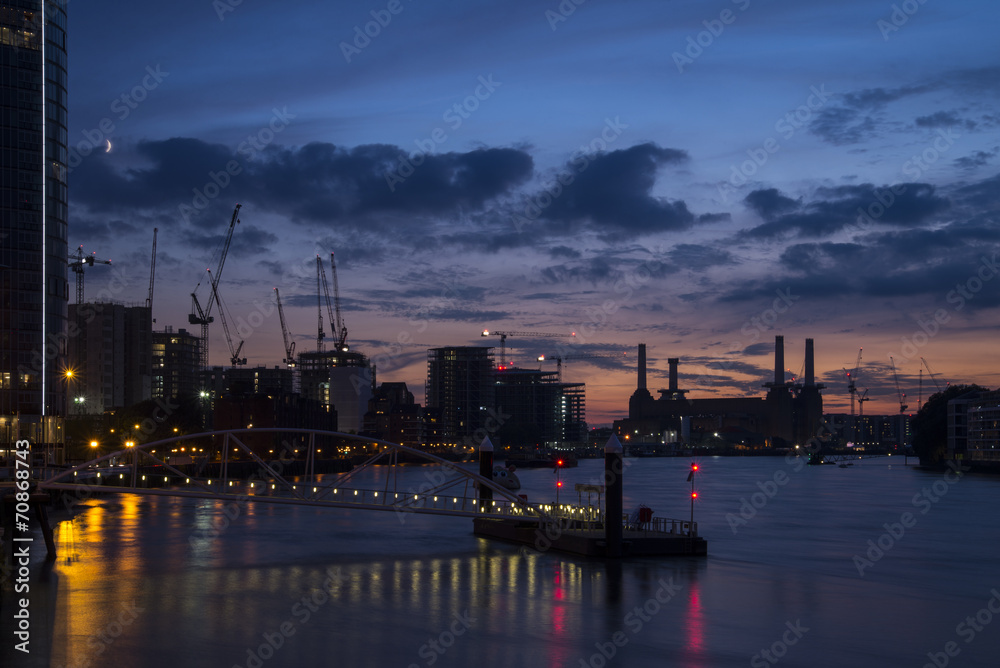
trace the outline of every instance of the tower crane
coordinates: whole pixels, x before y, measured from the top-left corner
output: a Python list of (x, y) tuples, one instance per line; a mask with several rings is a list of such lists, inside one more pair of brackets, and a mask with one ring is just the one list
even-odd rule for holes
[(859, 411), (859, 416), (863, 416), (863, 404), (871, 399), (868, 396), (869, 388), (864, 388), (863, 392), (859, 393), (857, 398)]
[[(337, 307), (335, 312), (330, 293), (329, 286), (321, 257), (317, 254), (317, 295), (318, 317), (317, 351), (322, 351), (325, 337), (323, 330), (323, 313), (322, 302), (325, 297), (327, 313), (331, 327), (335, 329), (333, 333), (336, 338), (335, 350), (339, 352), (347, 352), (349, 348), (346, 342), (347, 332), (342, 320), (339, 305), (339, 291), (337, 283), (335, 264), (333, 264), (333, 253), (331, 253), (331, 262), (334, 280)], [(319, 292), (322, 286), (322, 293)]]
[(236, 203), (221, 251), (216, 272), (213, 277), (209, 268), (209, 274), (211, 278), (211, 291), (206, 308), (202, 309), (201, 305), (196, 295), (200, 282), (191, 294), (192, 300), (192, 311), (189, 315), (189, 323), (201, 325), (200, 359), (202, 369), (208, 368), (209, 358), (209, 324), (215, 321), (211, 314), (214, 304), (217, 299), (217, 288), (230, 247), (232, 238), (236, 225), (240, 223), (238, 216), (241, 204)]
[(900, 414), (904, 414), (908, 407), (905, 401), (905, 394), (901, 390), (899, 385), (897, 373), (894, 364), (893, 356), (890, 356), (890, 360), (892, 369), (900, 407)]
[(322, 297), (321, 288), (321, 273), (322, 269), (321, 258), (318, 254), (316, 257), (316, 288), (318, 316), (317, 343), (317, 352), (322, 352), (324, 348), (325, 333), (323, 329)]
[(556, 338), (575, 337), (575, 333), (569, 334), (550, 333), (540, 332), (508, 331), (500, 331), (484, 329), (481, 336), (485, 337), (496, 336), (500, 336), (501, 346), (501, 366), (506, 366), (506, 339), (509, 336), (526, 337), (541, 337)]
[[(334, 327), (334, 334), (337, 338), (337, 350), (345, 352), (349, 349), (346, 342), (348, 332), (342, 316), (339, 289), (339, 285), (334, 253), (330, 252), (331, 271), (334, 291), (334, 302), (336, 321), (332, 326)], [(327, 293), (327, 300), (329, 305), (329, 296)]]
[(627, 356), (627, 352), (619, 353), (591, 354), (578, 355), (556, 356), (547, 356), (543, 355), (538, 357), (538, 361), (555, 360), (557, 364), (557, 378), (560, 383), (562, 380), (562, 365), (563, 361), (569, 361), (583, 359), (608, 358), (617, 358)]
[(928, 364), (925, 359), (921, 357), (922, 362), (934, 384), (937, 391), (939, 392), (941, 391), (941, 387), (936, 378), (934, 372), (930, 368)]
[[(247, 361), (246, 357), (241, 358), (240, 355), (245, 341), (241, 339), (238, 346), (234, 346), (226, 318), (225, 307), (218, 294), (218, 280), (214, 278), (211, 282), (212, 292), (215, 302), (219, 302), (219, 313), (224, 332), (231, 355), (230, 361), (233, 366), (245, 365)], [(208, 270), (210, 275), (212, 271)]]
[(295, 360), (294, 356), (295, 350), (295, 341), (291, 339), (288, 331), (278, 288), (276, 286), (274, 290), (276, 298), (279, 317), (283, 338), (285, 353), (284, 363), (290, 368), (295, 367)]
[(100, 260), (95, 257), (96, 252), (92, 252), (90, 256), (83, 256), (82, 245), (77, 248), (75, 259), (67, 265), (73, 270), (76, 275), (76, 302), (79, 307), (84, 301), (84, 268), (88, 266), (92, 267), (96, 264), (101, 264), (108, 265), (112, 264), (110, 260)]
[[(158, 228), (154, 228), (154, 232), (150, 265), (150, 278), (146, 306), (150, 311), (151, 314), (154, 290), (156, 255)], [(154, 324), (156, 319), (151, 319)]]
[(851, 399), (851, 415), (855, 415), (855, 396), (857, 392), (856, 383), (856, 379), (860, 368), (862, 357), (862, 350), (860, 347), (859, 350), (855, 366), (853, 372), (850, 372), (845, 369), (844, 370), (848, 383), (848, 389)]

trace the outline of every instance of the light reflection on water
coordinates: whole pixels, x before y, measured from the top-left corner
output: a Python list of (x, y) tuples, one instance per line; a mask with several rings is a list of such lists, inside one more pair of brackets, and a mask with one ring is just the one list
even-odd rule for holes
[[(475, 538), (466, 519), (250, 504), (213, 540), (192, 544), (222, 514), (219, 503), (204, 500), (125, 496), (86, 501), (75, 518), (56, 527), (59, 560), (47, 571), (38, 563), (33, 574), (34, 654), (19, 665), (82, 665), (90, 657), (94, 666), (246, 666), (253, 653), (269, 653), (268, 637), (278, 646), (262, 666), (598, 666), (612, 652), (611, 666), (746, 666), (758, 651), (780, 640), (788, 622), (810, 628), (782, 659), (781, 666), (856, 666), (921, 665), (955, 635), (955, 624), (984, 606), (999, 583), (992, 556), (1000, 520), (981, 510), (995, 507), (1000, 480), (969, 477), (957, 484), (862, 578), (851, 559), (912, 505), (910, 498), (941, 475), (873, 462), (851, 470), (821, 467), (791, 471), (781, 459), (702, 461), (696, 517), (709, 541), (709, 558), (634, 559), (618, 563), (574, 558)], [(635, 461), (626, 473), (626, 509), (641, 499), (662, 515), (686, 516), (686, 460)], [(735, 535), (727, 518), (777, 470), (789, 471), (790, 481)], [(1000, 650), (999, 626), (962, 647), (961, 665), (988, 665)], [(528, 496), (541, 501), (552, 486), (552, 471), (518, 471)], [(563, 475), (569, 485), (598, 475), (600, 462), (587, 461)], [(674, 584), (678, 595), (663, 605), (656, 600), (665, 582)], [(427, 472), (410, 466), (409, 479), (418, 483)], [(368, 483), (384, 485), (384, 471), (376, 471)], [(3, 608), (0, 628), (7, 634), (10, 614)], [(125, 625), (130, 605), (144, 610)]]

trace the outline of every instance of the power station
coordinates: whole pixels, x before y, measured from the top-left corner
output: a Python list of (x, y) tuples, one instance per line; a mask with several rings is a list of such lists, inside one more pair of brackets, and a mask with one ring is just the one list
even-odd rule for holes
[(784, 368), (784, 338), (780, 334), (775, 338), (774, 381), (766, 383), (767, 393), (764, 397), (704, 398), (698, 399), (686, 398), (689, 390), (678, 388), (678, 358), (668, 358), (668, 388), (658, 390), (659, 397), (654, 399), (647, 387), (646, 345), (638, 344), (637, 388), (629, 399), (629, 418), (615, 422), (614, 430), (624, 442), (658, 444), (699, 441), (709, 436), (716, 436), (752, 447), (763, 446), (779, 448), (805, 444), (819, 435), (823, 415), (821, 390), (825, 386), (815, 383), (813, 339), (806, 339), (804, 383), (786, 382)]

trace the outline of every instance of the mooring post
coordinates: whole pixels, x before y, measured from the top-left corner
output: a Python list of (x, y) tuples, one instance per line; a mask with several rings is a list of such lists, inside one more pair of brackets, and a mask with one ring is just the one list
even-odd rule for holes
[[(486, 436), (479, 446), (479, 475), (488, 480), (492, 480), (494, 447), (488, 436)], [(487, 502), (493, 500), (492, 489), (484, 485), (480, 484), (478, 497), (480, 506), (484, 508), (488, 505)]]
[(622, 542), (623, 530), (622, 526), (623, 508), (623, 448), (616, 435), (612, 434), (605, 446), (605, 466), (604, 477), (606, 493), (605, 536), (608, 557), (617, 558), (622, 557)]

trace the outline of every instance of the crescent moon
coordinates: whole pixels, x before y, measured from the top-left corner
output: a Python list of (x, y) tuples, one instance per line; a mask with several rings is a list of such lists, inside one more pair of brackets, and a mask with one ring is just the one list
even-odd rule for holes
[(112, 148), (112, 145), (110, 139), (107, 140), (107, 143), (106, 152), (110, 152)]

